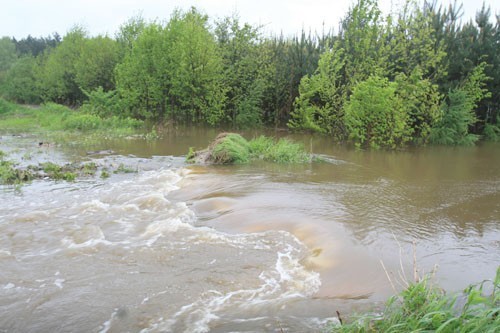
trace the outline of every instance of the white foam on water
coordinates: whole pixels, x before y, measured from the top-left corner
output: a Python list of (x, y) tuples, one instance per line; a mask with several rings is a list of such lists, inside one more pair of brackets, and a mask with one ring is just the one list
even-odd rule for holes
[(113, 319), (115, 318), (119, 310), (120, 309), (116, 308), (111, 315), (110, 319), (106, 321), (102, 324), (100, 328), (99, 333), (106, 333), (110, 330)]
[(3, 289), (6, 289), (4, 290), (15, 288), (15, 285), (12, 283), (6, 283), (8, 284), (4, 285)]
[(57, 279), (54, 281), (54, 285), (56, 285), (59, 289), (63, 289), (63, 284), (65, 281), (65, 279)]
[[(220, 315), (224, 315), (225, 311), (237, 309), (241, 313), (249, 313), (251, 309), (278, 306), (282, 306), (291, 300), (307, 297), (318, 291), (321, 284), (319, 274), (308, 270), (300, 264), (299, 258), (295, 256), (298, 250), (288, 243), (283, 252), (278, 252), (274, 269), (262, 272), (259, 276), (261, 283), (258, 288), (237, 290), (223, 293), (217, 290), (210, 290), (204, 293), (194, 302), (183, 306), (170, 318), (166, 320), (159, 320), (149, 327), (141, 331), (142, 333), (157, 332), (190, 332), (201, 333), (210, 331), (210, 325), (220, 319)], [(250, 320), (259, 320), (263, 317), (257, 317), (243, 320), (242, 322)]]
[[(262, 261), (257, 257), (250, 260), (249, 278), (250, 284), (231, 288), (231, 284), (210, 286), (211, 290), (192, 295), (188, 304), (177, 303), (173, 310), (156, 317), (143, 332), (208, 332), (211, 326), (225, 319), (228, 313), (233, 314), (234, 320), (259, 321), (262, 317), (262, 309), (283, 307), (291, 300), (307, 297), (318, 291), (321, 283), (318, 273), (306, 269), (300, 262), (304, 253), (304, 245), (287, 231), (271, 231), (247, 234), (229, 234), (206, 227), (196, 225), (197, 217), (185, 202), (173, 202), (167, 195), (178, 188), (177, 183), (189, 172), (182, 169), (150, 171), (134, 175), (132, 179), (108, 184), (104, 187), (84, 189), (79, 193), (47, 207), (58, 228), (53, 228), (50, 224), (44, 225), (42, 230), (58, 241), (32, 251), (30, 247), (21, 258), (43, 255), (52, 255), (60, 251), (67, 251), (72, 254), (105, 250), (107, 255), (114, 256), (116, 251), (127, 252), (134, 248), (153, 250), (174, 248), (173, 257), (187, 246), (211, 249), (216, 249), (224, 254), (226, 249), (233, 250), (231, 260), (236, 260), (250, 250), (266, 254), (270, 267), (257, 268)], [(156, 289), (138, 301), (138, 305), (148, 306), (156, 296), (169, 292)], [(48, 279), (47, 284), (66, 290), (72, 287), (64, 278)], [(99, 328), (100, 332), (109, 332), (115, 324), (116, 310)], [(223, 265), (224, 257), (208, 256), (204, 258), (209, 266)], [(254, 318), (241, 318), (237, 314), (255, 313)], [(34, 209), (41, 209), (46, 202), (41, 202)], [(15, 288), (10, 283), (2, 289)], [(27, 216), (25, 220), (33, 220), (32, 216)], [(11, 249), (0, 250), (6, 252)]]
[(112, 184), (105, 188), (94, 189), (91, 200), (83, 201), (81, 197), (68, 208), (70, 218), (74, 224), (65, 227), (70, 228), (67, 236), (61, 240), (61, 245), (66, 249), (89, 248), (100, 246), (116, 246), (151, 247), (159, 238), (183, 229), (190, 229), (196, 218), (194, 212), (190, 210), (184, 202), (174, 203), (167, 199), (168, 193), (178, 188), (175, 184), (182, 178), (183, 171), (165, 170), (143, 172), (132, 180), (127, 180)]

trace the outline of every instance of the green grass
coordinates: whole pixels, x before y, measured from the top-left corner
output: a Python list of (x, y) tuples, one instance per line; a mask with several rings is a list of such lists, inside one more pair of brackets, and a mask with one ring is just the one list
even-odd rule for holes
[(290, 164), (291, 163), (303, 163), (311, 161), (311, 156), (306, 153), (302, 145), (294, 143), (287, 139), (281, 139), (277, 140), (266, 136), (261, 136), (249, 141), (245, 140), (241, 135), (234, 133), (222, 133), (213, 141), (205, 151), (195, 152), (191, 147), (185, 159), (189, 162), (196, 162), (199, 155), (205, 157), (201, 161), (219, 164), (243, 164), (257, 160), (261, 160), (276, 163)]
[(77, 176), (76, 172), (75, 167), (71, 165), (61, 166), (51, 162), (41, 163), (42, 170), (52, 179), (57, 180), (63, 180), (71, 182), (75, 180)]
[(249, 141), (250, 154), (252, 159), (258, 159), (278, 163), (304, 163), (310, 161), (310, 156), (305, 151), (302, 145), (292, 142), (285, 138), (277, 140), (265, 136), (261, 136)]
[[(445, 333), (452, 332), (500, 332), (500, 327), (500, 266), (493, 281), (487, 281), (468, 287), (463, 294), (464, 301), (460, 302), (458, 296), (450, 297), (441, 289), (431, 285), (428, 278), (420, 282), (412, 284), (397, 297), (392, 297), (388, 302), (383, 315), (366, 315), (362, 316), (351, 323), (333, 327), (330, 332), (441, 332)], [(491, 287), (492, 291), (485, 293), (485, 286)]]
[(133, 169), (124, 165), (122, 162), (121, 164), (112, 172), (116, 174), (121, 173), (137, 173), (138, 171), (137, 169)]
[(17, 105), (0, 99), (0, 127), (5, 131), (22, 132), (39, 130), (58, 131), (102, 132), (107, 135), (118, 136), (133, 134), (144, 127), (144, 123), (142, 121), (130, 118), (121, 118), (116, 116), (108, 117), (103, 117), (71, 109), (67, 107), (53, 103), (47, 103), (36, 109), (29, 108)]
[(4, 160), (5, 154), (3, 151), (0, 151), (0, 185), (13, 185), (20, 184), (24, 182), (29, 181), (33, 178), (33, 176), (30, 170), (20, 169), (16, 168), (16, 166), (12, 161)]
[(212, 154), (212, 159), (214, 163), (219, 164), (239, 164), (248, 163), (249, 161), (250, 154), (248, 141), (244, 139), (241, 135), (233, 133), (229, 133), (224, 137), (216, 142), (213, 147)]

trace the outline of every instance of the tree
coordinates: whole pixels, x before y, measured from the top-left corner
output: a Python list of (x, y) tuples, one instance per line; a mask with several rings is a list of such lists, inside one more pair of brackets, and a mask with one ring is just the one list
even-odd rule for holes
[(226, 93), (226, 102), (224, 106), (226, 118), (236, 127), (252, 127), (259, 126), (262, 121), (262, 103), (264, 88), (267, 81), (265, 77), (266, 70), (265, 55), (264, 50), (260, 49), (258, 44), (260, 39), (258, 29), (246, 24), (240, 27), (239, 21), (237, 17), (229, 17), (217, 22), (215, 30), (215, 36), (222, 55), (223, 71), (223, 82)]
[(383, 35), (384, 31), (381, 13), (376, 0), (358, 0), (357, 4), (351, 8), (341, 23), (341, 30), (339, 33), (339, 39), (340, 47), (344, 49), (346, 58), (343, 82), (345, 82), (346, 91), (349, 96), (353, 87), (359, 82), (365, 80), (371, 75), (384, 75), (387, 64)]
[(333, 134), (338, 139), (343, 139), (347, 135), (344, 122), (345, 102), (351, 94), (355, 85), (374, 74), (382, 75), (384, 71), (385, 57), (383, 41), (382, 37), (383, 33), (382, 22), (376, 0), (359, 0), (355, 6), (351, 8), (341, 23), (341, 30), (337, 40), (332, 49), (326, 51), (322, 54), (318, 64), (318, 68), (310, 78), (303, 78), (299, 87), (299, 96), (295, 100), (292, 116), (288, 127), (295, 129), (304, 129)]
[(36, 75), (38, 68), (38, 64), (35, 58), (31, 56), (23, 56), (15, 62), (7, 72), (5, 76), (5, 83), (2, 90), (5, 97), (10, 100), (20, 103), (29, 103), (34, 104), (40, 102), (40, 93)]
[(116, 35), (116, 40), (120, 47), (120, 59), (123, 59), (124, 56), (132, 50), (134, 43), (142, 33), (147, 25), (146, 21), (139, 15), (129, 19), (128, 21), (121, 25), (117, 34)]
[(428, 140), (432, 128), (440, 117), (440, 112), (442, 97), (438, 90), (438, 86), (434, 84), (428, 79), (423, 79), (420, 67), (416, 66), (408, 77), (405, 73), (400, 73), (395, 77), (396, 87), (396, 94), (400, 100), (402, 110), (407, 116), (407, 126), (412, 137), (412, 141), (417, 144), (425, 144)]
[(399, 14), (395, 25), (388, 24), (387, 43), (386, 51), (388, 54), (387, 59), (387, 71), (389, 79), (394, 79), (398, 74), (402, 73), (409, 77), (417, 66), (421, 78), (436, 84), (446, 76), (446, 66), (445, 59), (446, 55), (444, 41), (438, 40), (434, 22), (437, 15), (433, 7), (425, 3), (423, 9), (420, 9), (414, 0), (407, 0), (402, 10)]
[[(115, 72), (117, 89), (120, 95), (128, 109), (128, 115), (143, 119), (146, 118), (159, 119), (165, 115), (166, 111), (167, 93), (169, 89), (169, 80), (165, 62), (168, 55), (162, 36), (163, 28), (155, 22), (145, 27), (134, 43), (130, 52), (126, 54), (123, 62), (117, 65)], [(164, 53), (164, 57), (160, 56)]]
[(440, 81), (440, 91), (444, 94), (457, 89), (475, 69), (479, 65), (484, 62), (488, 65), (484, 66), (484, 73), (491, 79), (486, 82), (487, 89), (492, 93), (491, 97), (486, 97), (480, 101), (474, 111), (478, 120), (469, 130), (476, 134), (480, 134), (487, 126), (491, 131), (491, 125), (496, 126), (500, 108), (500, 54), (499, 50), (500, 40), (500, 27), (498, 15), (496, 25), (490, 22), (491, 10), (484, 5), (476, 14), (476, 18), (462, 25), (458, 23), (462, 13), (462, 7), (455, 4), (437, 15), (434, 24), (438, 33), (438, 38), (443, 41), (447, 52), (448, 75)]
[(44, 55), (39, 76), (41, 91), (43, 99), (69, 105), (78, 105), (85, 97), (76, 80), (77, 73), (75, 65), (78, 61), (83, 50), (87, 33), (85, 30), (79, 27), (73, 27), (64, 37), (62, 42), (54, 49), (50, 50)]
[(117, 66), (116, 71), (117, 88), (122, 98), (126, 100), (130, 114), (138, 117), (159, 120), (169, 119), (184, 122), (207, 122), (211, 124), (219, 123), (223, 115), (224, 92), (222, 82), (222, 61), (214, 37), (208, 30), (208, 18), (193, 8), (187, 13), (176, 11), (165, 26), (154, 23), (148, 25), (133, 43), (132, 49), (125, 57), (122, 63)]
[(488, 79), (484, 72), (487, 63), (482, 63), (474, 69), (464, 81), (459, 86), (448, 93), (448, 100), (443, 106), (443, 113), (441, 118), (431, 130), (430, 138), (433, 143), (449, 145), (472, 145), (479, 139), (478, 135), (470, 133), (470, 129), (477, 121), (474, 111), (480, 101), (491, 95), (485, 87)]
[(89, 39), (84, 39), (81, 51), (74, 64), (75, 74), (75, 82), (82, 90), (89, 91), (102, 87), (105, 91), (109, 91), (115, 89), (114, 78), (114, 70), (119, 58), (119, 51), (117, 42), (110, 38), (105, 36), (99, 36)]
[(295, 108), (288, 126), (293, 129), (311, 130), (315, 132), (328, 133), (333, 135), (338, 139), (343, 138), (346, 134), (343, 122), (344, 102), (346, 98), (346, 88), (342, 81), (344, 67), (346, 62), (344, 49), (338, 47), (338, 43), (335, 49), (323, 53), (319, 61), (318, 67), (314, 74), (310, 77), (306, 76), (302, 79), (299, 88), (299, 95), (296, 99), (294, 104)]
[(25, 38), (18, 40), (12, 39), (16, 46), (16, 51), (19, 56), (25, 56), (29, 55), (35, 57), (41, 55), (46, 49), (51, 48), (55, 48), (61, 41), (61, 37), (55, 32), (52, 36), (42, 37), (36, 38), (29, 35)]
[(0, 89), (3, 84), (5, 79), (5, 75), (17, 59), (15, 48), (15, 44), (7, 37), (0, 38)]
[(396, 93), (396, 83), (390, 83), (387, 79), (376, 76), (371, 76), (366, 80), (356, 85), (350, 98), (345, 107), (345, 121), (350, 137), (358, 147), (370, 147), (374, 148), (385, 147), (395, 148), (402, 145), (409, 139), (407, 123), (407, 115), (401, 107), (401, 102)]
[[(222, 80), (222, 59), (214, 37), (208, 29), (208, 16), (200, 14), (194, 7), (185, 14), (174, 14), (167, 26), (167, 40), (172, 41), (173, 46), (171, 50), (173, 69), (171, 66), (172, 80), (172, 91), (176, 96), (179, 106), (177, 112), (183, 116), (184, 120), (198, 122), (205, 121), (212, 125), (218, 124), (223, 116), (223, 107), (225, 100), (225, 95)], [(174, 106), (172, 111), (176, 111)]]

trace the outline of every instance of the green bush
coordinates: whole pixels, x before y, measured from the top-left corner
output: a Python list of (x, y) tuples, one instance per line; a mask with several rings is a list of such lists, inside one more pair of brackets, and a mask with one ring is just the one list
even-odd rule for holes
[(396, 93), (396, 84), (393, 82), (389, 83), (388, 79), (372, 76), (365, 81), (359, 83), (354, 89), (349, 101), (346, 105), (344, 118), (350, 137), (358, 147), (364, 146), (368, 146), (373, 148), (386, 147), (394, 148), (402, 145), (409, 140), (407, 124), (407, 116)]
[(102, 87), (98, 87), (98, 88), (90, 92), (83, 91), (88, 99), (82, 106), (81, 109), (82, 112), (93, 114), (102, 117), (109, 117), (119, 115), (121, 108), (119, 96), (117, 95), (116, 91), (104, 91)]
[(101, 118), (95, 115), (87, 114), (78, 114), (67, 118), (62, 125), (65, 130), (79, 130), (83, 131), (96, 130), (101, 126), (102, 120)]
[(498, 117), (497, 119), (497, 124), (491, 124), (487, 123), (483, 131), (483, 135), (486, 140), (491, 141), (499, 141), (500, 139), (500, 120)]
[(476, 118), (470, 105), (469, 99), (466, 92), (463, 90), (457, 89), (450, 92), (448, 96), (449, 102), (444, 106), (443, 115), (439, 122), (431, 130), (430, 137), (430, 141), (435, 144), (448, 145), (472, 145), (478, 140), (478, 136), (469, 133), (469, 127), (476, 122)]
[(11, 103), (4, 100), (5, 99), (0, 98), (0, 115), (12, 112), (15, 108), (15, 105)]

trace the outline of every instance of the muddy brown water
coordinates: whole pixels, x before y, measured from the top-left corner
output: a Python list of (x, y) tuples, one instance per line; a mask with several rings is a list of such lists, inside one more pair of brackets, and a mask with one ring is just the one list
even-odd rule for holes
[[(0, 190), (0, 332), (315, 332), (337, 321), (336, 310), (346, 317), (356, 312), (380, 310), (384, 300), (413, 279), (415, 259), (420, 276), (435, 269), (435, 281), (450, 292), (459, 291), (469, 284), (493, 277), (500, 261), (500, 144), (483, 144), (467, 148), (427, 147), (396, 152), (376, 151), (361, 152), (331, 143), (326, 137), (293, 136), (315, 154), (324, 154), (328, 162), (299, 165), (283, 165), (260, 163), (238, 166), (185, 166), (183, 156), (191, 145), (202, 149), (217, 135), (213, 130), (192, 129), (166, 134), (162, 139), (151, 141), (134, 138), (115, 140), (85, 140), (81, 137), (63, 143), (33, 135), (16, 136), (2, 135), (0, 149), (21, 163), (34, 164), (45, 161), (93, 161), (102, 166), (123, 164), (139, 172), (113, 174), (109, 179), (89, 178), (72, 183), (37, 180), (19, 190), (4, 186)], [(89, 150), (113, 150), (111, 155), (86, 155)], [(249, 138), (258, 133), (243, 133)]]

